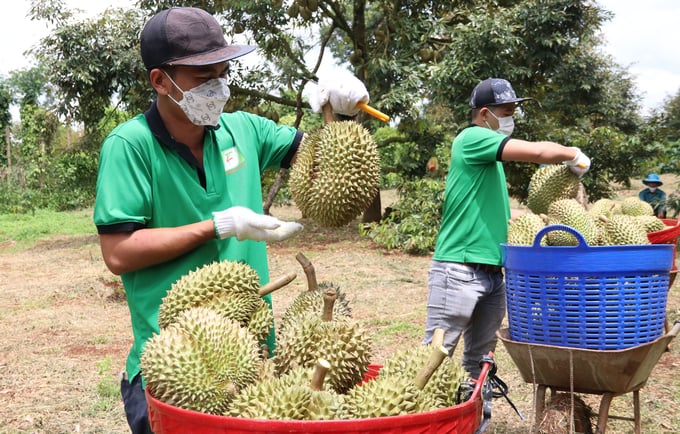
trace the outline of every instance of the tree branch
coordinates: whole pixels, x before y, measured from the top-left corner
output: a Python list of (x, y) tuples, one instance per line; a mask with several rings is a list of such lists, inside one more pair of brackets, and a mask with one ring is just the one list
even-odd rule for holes
[(341, 6), (337, 2), (333, 1), (326, 1), (324, 2), (319, 2), (319, 7), (324, 11), (326, 15), (331, 18), (334, 24), (335, 25), (345, 31), (348, 35), (352, 35), (352, 30), (348, 23), (343, 15)]
[[(293, 107), (298, 107), (298, 100), (278, 96), (267, 93), (232, 85), (230, 88), (234, 95), (242, 95), (259, 98), (269, 101), (277, 103), (283, 105)], [(308, 103), (301, 103), (302, 107), (307, 108), (312, 108)]]

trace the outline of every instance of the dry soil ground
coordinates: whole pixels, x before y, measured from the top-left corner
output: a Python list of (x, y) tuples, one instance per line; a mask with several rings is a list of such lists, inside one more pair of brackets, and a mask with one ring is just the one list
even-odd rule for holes
[[(118, 395), (117, 376), (122, 367), (131, 341), (127, 307), (119, 295), (119, 280), (109, 273), (102, 261), (95, 233), (86, 236), (56, 237), (22, 252), (0, 252), (0, 433), (128, 433)], [(294, 255), (303, 252), (314, 264), (318, 279), (338, 283), (351, 300), (355, 317), (370, 329), (375, 343), (374, 363), (380, 363), (397, 348), (419, 344), (425, 317), (426, 283), (430, 258), (387, 252), (357, 235), (356, 224), (339, 229), (324, 229), (305, 221), (306, 230), (297, 238), (269, 246), (272, 279), (290, 271), (298, 272), (298, 279), (273, 295), (276, 316), (280, 316), (296, 294), (306, 288), (304, 275)], [(680, 425), (680, 378), (680, 344), (679, 340), (659, 361), (641, 392), (643, 433), (677, 432)], [(496, 352), (499, 376), (509, 385), (510, 397), (527, 419), (522, 421), (504, 400), (494, 400), (492, 421), (487, 433), (528, 433), (532, 427), (534, 386), (523, 382), (513, 363), (500, 342)], [(614, 399), (611, 414), (632, 415), (632, 400), (629, 394)], [(671, 290), (668, 309), (671, 319), (680, 319), (680, 290), (675, 287)], [(608, 432), (619, 433), (634, 432), (630, 422), (610, 420)], [(285, 219), (300, 218), (294, 207), (277, 207), (272, 210), (275, 215)], [(587, 395), (583, 398), (597, 410), (599, 396)]]

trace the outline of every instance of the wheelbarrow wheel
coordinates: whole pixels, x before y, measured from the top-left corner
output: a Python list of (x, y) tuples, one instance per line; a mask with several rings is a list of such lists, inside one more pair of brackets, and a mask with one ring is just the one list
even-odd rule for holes
[(578, 396), (574, 394), (572, 403), (572, 395), (569, 393), (557, 393), (552, 396), (539, 415), (537, 408), (536, 420), (540, 422), (536, 428), (535, 433), (540, 434), (570, 434), (572, 431), (570, 420), (572, 413), (572, 405), (573, 403), (573, 432), (578, 433), (593, 434), (592, 419), (594, 414), (591, 408)]

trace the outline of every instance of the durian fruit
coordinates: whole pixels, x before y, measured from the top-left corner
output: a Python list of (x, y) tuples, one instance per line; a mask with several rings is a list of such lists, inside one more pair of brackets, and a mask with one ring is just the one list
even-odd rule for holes
[(437, 403), (436, 394), (426, 392), (426, 388), (443, 361), (448, 358), (448, 352), (443, 346), (432, 348), (428, 348), (426, 357), (404, 358), (405, 368), (402, 372), (393, 365), (386, 373), (382, 371), (386, 368), (381, 369), (381, 374), (376, 378), (350, 390), (345, 398), (343, 406), (343, 416), (351, 419), (392, 416), (420, 413), (438, 408), (444, 403)]
[[(234, 261), (221, 261), (211, 263), (190, 272), (176, 281), (163, 299), (159, 311), (159, 326), (163, 328), (171, 324), (180, 313), (188, 308), (216, 303), (227, 312), (236, 315), (239, 311), (238, 321), (244, 318), (249, 318), (257, 303), (259, 284), (259, 277), (256, 271), (247, 264)], [(227, 300), (219, 300), (226, 293), (236, 294), (239, 299), (237, 303), (231, 303)], [(239, 310), (238, 306), (243, 306)]]
[(347, 224), (366, 209), (378, 193), (380, 177), (380, 159), (376, 144), (369, 131), (361, 125), (353, 121), (331, 122), (321, 128), (306, 134), (290, 172), (289, 184), (293, 199), (303, 215), (324, 226), (338, 227)]
[(646, 232), (654, 232), (662, 230), (666, 228), (665, 224), (662, 220), (655, 216), (651, 215), (640, 215), (634, 217), (644, 228)]
[(222, 414), (228, 407), (230, 401), (238, 391), (256, 381), (261, 371), (261, 363), (258, 352), (258, 343), (251, 334), (237, 323), (208, 308), (202, 307), (194, 307), (180, 313), (174, 322), (148, 340), (142, 353), (140, 366), (147, 386), (153, 396), (164, 403), (185, 409), (211, 414)]
[(209, 307), (224, 316), (237, 322), (243, 327), (247, 328), (261, 342), (266, 339), (274, 325), (274, 317), (270, 306), (262, 297), (286, 285), (296, 278), (296, 273), (289, 273), (262, 286), (259, 285), (259, 277), (256, 271), (246, 264), (234, 261), (222, 261), (208, 264), (188, 273), (176, 281), (163, 299), (159, 309), (159, 325), (161, 329), (171, 325), (180, 313), (192, 307)]
[(329, 362), (323, 359), (319, 359), (314, 369), (298, 367), (279, 377), (256, 383), (244, 389), (234, 397), (228, 410), (224, 415), (255, 419), (282, 420), (329, 420), (341, 418), (343, 398), (328, 388), (324, 388), (324, 379), (330, 367)]
[[(589, 245), (596, 244), (598, 237), (598, 229), (595, 220), (588, 214), (583, 206), (574, 199), (561, 199), (551, 203), (548, 208), (548, 217), (553, 221), (573, 228), (578, 231)], [(555, 246), (573, 246), (579, 244), (575, 236), (565, 231), (556, 230), (549, 232), (546, 236), (548, 245)]]
[(381, 375), (376, 378), (360, 386), (349, 390), (344, 400), (343, 416), (347, 419), (356, 419), (403, 415), (419, 413), (423, 411), (423, 405), (421, 405), (421, 394), (411, 378), (400, 376), (385, 377)]
[(548, 211), (548, 206), (556, 200), (571, 198), (575, 198), (578, 194), (580, 181), (578, 175), (574, 174), (566, 165), (546, 165), (541, 167), (532, 175), (529, 186), (529, 191), (527, 201), (527, 205), (530, 210), (536, 214), (546, 214)]
[(606, 242), (607, 245), (639, 245), (650, 244), (647, 234), (643, 226), (639, 224), (633, 216), (622, 214), (616, 214), (608, 218), (601, 216), (600, 218), (605, 222)]
[(587, 211), (593, 218), (598, 219), (602, 215), (609, 217), (616, 212), (619, 207), (617, 207), (617, 203), (613, 200), (608, 198), (601, 198), (596, 201), (590, 205), (587, 209)]
[(269, 304), (261, 298), (258, 298), (256, 307), (252, 313), (247, 324), (248, 329), (258, 341), (258, 342), (265, 341), (270, 333), (270, 330), (274, 323), (274, 316)]
[(588, 206), (587, 213), (594, 219), (597, 229), (597, 236), (595, 241), (590, 245), (602, 246), (607, 244), (607, 236), (605, 228), (605, 222), (600, 217), (610, 218), (614, 214), (619, 213), (620, 205), (613, 200), (608, 198), (601, 198)]
[(538, 215), (531, 213), (525, 213), (510, 221), (508, 228), (508, 238), (507, 243), (511, 245), (533, 245), (537, 232), (545, 226), (544, 220)]
[(372, 352), (372, 341), (365, 330), (357, 322), (347, 319), (332, 319), (333, 304), (337, 296), (335, 291), (329, 290), (325, 295), (323, 316), (308, 316), (297, 322), (291, 322), (280, 335), (275, 360), (277, 373), (280, 375), (297, 367), (312, 367), (320, 357), (329, 360), (332, 367), (327, 380), (330, 386), (338, 393), (343, 394), (360, 382), (367, 371)]
[(285, 311), (278, 325), (279, 332), (283, 332), (288, 324), (292, 322), (298, 322), (308, 315), (320, 316), (323, 312), (324, 304), (324, 294), (329, 290), (334, 290), (336, 294), (336, 299), (333, 305), (333, 312), (332, 314), (334, 319), (345, 318), (351, 318), (352, 312), (350, 304), (344, 292), (342, 292), (338, 285), (331, 282), (322, 282), (318, 283), (314, 267), (310, 260), (302, 253), (298, 253), (295, 258), (300, 263), (307, 278), (307, 290), (298, 294), (291, 304)]
[(621, 202), (620, 207), (620, 212), (623, 214), (632, 216), (651, 215), (655, 215), (652, 206), (648, 203), (642, 200), (637, 197), (627, 197)]
[[(445, 351), (445, 356), (422, 389), (421, 393), (427, 396), (431, 406), (426, 410), (450, 407), (459, 404), (459, 388), (468, 375), (460, 362), (453, 360)], [(427, 364), (437, 347), (434, 342), (430, 345), (419, 345), (415, 347), (398, 350), (386, 360), (380, 372), (380, 377), (401, 376), (408, 378), (415, 378)]]

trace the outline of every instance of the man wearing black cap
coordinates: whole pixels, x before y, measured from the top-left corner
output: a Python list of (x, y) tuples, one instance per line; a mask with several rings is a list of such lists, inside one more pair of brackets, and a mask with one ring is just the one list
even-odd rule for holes
[(469, 102), (471, 110), (471, 124), (457, 135), (452, 145), (450, 170), (447, 177), (441, 224), (429, 275), (426, 331), (423, 343), (429, 344), (436, 329), (445, 330), (444, 345), (452, 356), (462, 333), (464, 338), (463, 366), (474, 378), (480, 374), (479, 360), (495, 348), (497, 331), (500, 326), (506, 310), (506, 297), (502, 271), (501, 244), (507, 241), (508, 220), (511, 216), (503, 161), (518, 161), (548, 164), (563, 163), (580, 176), (590, 168), (590, 159), (577, 148), (564, 146), (551, 142), (532, 142), (511, 138), (514, 126), (513, 115), (518, 105), (531, 98), (518, 98), (507, 79), (490, 78), (479, 83), (472, 92)]
[[(267, 119), (244, 112), (222, 113), (229, 96), (227, 78), (229, 61), (253, 51), (253, 46), (227, 45), (220, 25), (212, 15), (198, 8), (182, 7), (161, 11), (148, 21), (140, 34), (141, 55), (157, 98), (146, 112), (117, 127), (105, 140), (101, 152), (94, 217), (106, 266), (115, 274), (121, 275), (130, 311), (134, 342), (128, 356), (121, 388), (128, 422), (133, 433), (150, 432), (139, 359), (147, 340), (159, 331), (158, 312), (162, 299), (175, 281), (189, 272), (214, 261), (229, 260), (247, 263), (258, 273), (262, 285), (269, 281), (265, 241), (280, 241), (303, 229), (299, 223), (282, 221), (262, 214), (261, 171), (269, 167), (290, 167), (304, 134), (291, 127), (279, 126)], [(322, 104), (328, 101), (335, 113), (352, 115), (359, 111), (356, 103), (368, 100), (368, 93), (360, 80), (351, 80), (326, 89)], [(267, 342), (271, 353), (274, 349), (273, 330)], [(264, 299), (271, 304), (270, 295)]]

